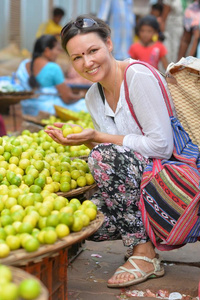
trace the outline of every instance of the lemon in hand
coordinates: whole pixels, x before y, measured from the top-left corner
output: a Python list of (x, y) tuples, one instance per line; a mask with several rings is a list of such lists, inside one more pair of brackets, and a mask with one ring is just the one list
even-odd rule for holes
[(61, 129), (62, 129), (63, 136), (66, 137), (68, 137), (66, 136), (70, 134), (73, 133), (72, 127), (68, 124), (64, 124)]
[(79, 126), (74, 126), (73, 128), (72, 126), (73, 133), (80, 133), (84, 130)]

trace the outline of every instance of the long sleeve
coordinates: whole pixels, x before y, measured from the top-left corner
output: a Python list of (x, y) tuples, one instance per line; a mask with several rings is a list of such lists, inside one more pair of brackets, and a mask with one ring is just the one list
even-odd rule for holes
[(134, 72), (133, 68), (127, 72), (127, 80), (129, 88), (129, 96), (134, 108), (135, 113), (144, 133), (144, 135), (133, 133), (125, 136), (123, 143), (123, 145), (133, 149), (146, 157), (167, 158), (171, 156), (173, 149), (173, 138), (170, 120), (161, 90), (157, 81), (153, 74), (144, 66), (139, 66), (140, 72)]

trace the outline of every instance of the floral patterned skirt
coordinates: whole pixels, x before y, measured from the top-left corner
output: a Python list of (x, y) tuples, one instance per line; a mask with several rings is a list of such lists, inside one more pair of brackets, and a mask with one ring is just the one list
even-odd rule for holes
[(105, 216), (105, 221), (101, 228), (89, 238), (94, 241), (100, 241), (122, 239), (125, 246), (132, 247), (138, 244), (147, 242), (149, 239), (142, 222), (141, 213), (138, 208), (138, 205), (140, 197), (140, 184), (142, 175), (148, 161), (144, 157), (130, 149), (125, 147), (112, 144), (99, 144), (92, 150), (88, 159), (88, 162), (90, 170), (93, 175), (98, 187), (98, 191), (92, 196), (91, 200), (96, 204), (98, 208)]

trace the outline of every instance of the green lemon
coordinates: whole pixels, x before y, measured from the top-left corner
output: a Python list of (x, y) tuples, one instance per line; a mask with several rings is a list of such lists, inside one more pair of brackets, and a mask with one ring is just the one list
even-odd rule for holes
[(38, 297), (41, 293), (41, 286), (39, 281), (35, 279), (23, 279), (19, 285), (19, 293), (20, 297), (21, 297), (26, 300), (30, 300), (38, 298)]
[(5, 300), (14, 300), (18, 299), (18, 288), (17, 284), (10, 282), (2, 286), (1, 290), (0, 291), (0, 299)]
[(19, 233), (27, 233), (31, 234), (33, 229), (33, 227), (30, 223), (26, 222), (25, 222), (21, 224), (19, 228)]
[(70, 230), (68, 226), (64, 224), (58, 224), (56, 227), (56, 233), (58, 237), (58, 238), (62, 238), (69, 235), (70, 234)]
[(48, 216), (46, 222), (46, 226), (50, 226), (55, 227), (57, 226), (59, 222), (59, 218), (58, 215), (54, 214), (52, 214)]
[(53, 244), (55, 243), (57, 239), (57, 235), (55, 230), (47, 230), (49, 231), (45, 231), (44, 238), (44, 242), (47, 244)]
[(60, 191), (63, 192), (67, 192), (71, 190), (71, 186), (69, 182), (62, 182), (60, 185)]
[(37, 251), (40, 246), (40, 244), (37, 238), (33, 237), (29, 239), (28, 238), (24, 245), (24, 249), (28, 252), (32, 252)]

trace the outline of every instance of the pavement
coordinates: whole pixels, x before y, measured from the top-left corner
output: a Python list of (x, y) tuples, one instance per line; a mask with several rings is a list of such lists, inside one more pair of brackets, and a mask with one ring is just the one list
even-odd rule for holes
[[(109, 241), (99, 242), (85, 241), (79, 249), (80, 253), (69, 265), (68, 270), (68, 300), (96, 300), (131, 299), (139, 299), (144, 300), (157, 299), (156, 294), (165, 292), (172, 293), (177, 292), (182, 295), (187, 295), (192, 296), (185, 299), (196, 299), (198, 295), (198, 287), (200, 279), (200, 242), (189, 244), (179, 249), (166, 252), (156, 251), (161, 255), (163, 263), (165, 267), (165, 276), (160, 278), (150, 279), (145, 282), (135, 285), (125, 289), (115, 288), (107, 288), (107, 281), (119, 266), (124, 264), (124, 255), (127, 248), (124, 247), (121, 240)], [(148, 292), (148, 297), (139, 297), (137, 294), (139, 291), (142, 296), (142, 292)], [(147, 291), (149, 290), (156, 295), (153, 297), (149, 297), (151, 293)], [(173, 299), (181, 299), (179, 298), (170, 298)]]
[[(157, 251), (162, 257), (166, 272), (164, 277), (155, 279), (150, 279), (143, 283), (132, 286), (126, 289), (107, 288), (107, 281), (119, 266), (124, 264), (124, 255), (127, 249), (123, 245), (121, 240), (116, 241), (96, 242), (86, 241), (80, 245), (76, 245), (76, 252), (79, 253), (70, 263), (68, 269), (68, 300), (96, 300), (135, 299), (150, 300), (156, 298), (156, 294), (160, 292), (166, 292), (170, 293), (177, 292), (183, 295), (189, 295), (192, 297), (182, 298), (186, 300), (196, 299), (198, 295), (198, 287), (200, 279), (200, 242), (189, 244), (177, 250), (166, 252), (161, 252)], [(23, 122), (20, 104), (11, 107), (8, 114), (2, 114), (8, 134), (18, 131), (19, 132), (28, 125)], [(133, 296), (138, 293), (141, 295), (149, 290), (154, 293), (154, 297), (149, 297), (150, 293), (146, 294), (148, 297)]]

